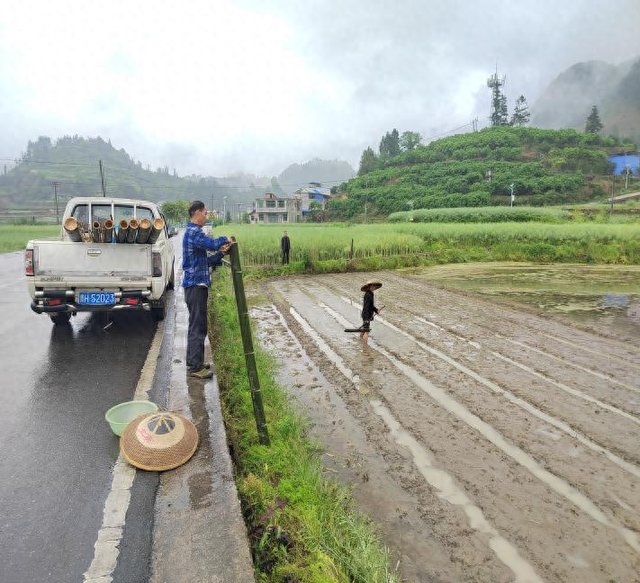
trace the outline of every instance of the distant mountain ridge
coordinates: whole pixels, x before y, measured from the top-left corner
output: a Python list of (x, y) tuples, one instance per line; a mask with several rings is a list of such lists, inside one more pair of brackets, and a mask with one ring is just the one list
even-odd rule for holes
[(355, 175), (353, 168), (345, 161), (314, 159), (304, 164), (292, 164), (282, 172), (278, 178), (239, 172), (225, 177), (217, 177), (196, 175), (179, 176), (175, 170), (166, 166), (152, 170), (150, 166), (135, 160), (122, 148), (117, 150), (110, 142), (100, 137), (87, 138), (76, 135), (62, 137), (54, 141), (45, 135), (28, 142), (26, 150), (13, 169), (10, 163), (0, 164), (0, 209), (23, 207), (30, 208), (41, 207), (52, 208), (54, 197), (53, 183), (56, 182), (60, 204), (63, 208), (67, 200), (75, 196), (100, 196), (102, 192), (98, 161), (103, 161), (107, 196), (138, 198), (159, 202), (178, 199), (201, 200), (214, 209), (232, 208), (233, 203), (249, 203), (271, 190), (282, 196), (283, 191), (289, 194), (312, 181), (320, 182), (329, 187), (347, 180)]
[(319, 182), (325, 187), (330, 188), (348, 180), (354, 177), (356, 173), (352, 166), (347, 161), (335, 160), (324, 160), (315, 158), (303, 164), (292, 164), (285, 169), (277, 178), (279, 184), (286, 193), (290, 195), (296, 190), (301, 187), (307, 186), (310, 182)]
[(617, 66), (600, 61), (591, 61), (574, 64), (555, 78), (531, 108), (531, 124), (538, 127), (552, 129), (572, 128), (584, 132), (586, 119), (593, 105), (597, 106), (604, 126), (602, 134), (625, 138), (629, 138), (636, 143), (640, 142), (640, 57), (625, 62)]

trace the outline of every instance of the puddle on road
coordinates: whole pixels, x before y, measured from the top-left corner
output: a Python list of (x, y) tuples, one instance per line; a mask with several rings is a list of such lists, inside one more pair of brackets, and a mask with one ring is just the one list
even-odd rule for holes
[(550, 313), (558, 314), (583, 324), (598, 324), (611, 332), (635, 335), (640, 334), (640, 266), (539, 265), (515, 263), (477, 263), (436, 266), (420, 272), (423, 277), (433, 283), (526, 304)]

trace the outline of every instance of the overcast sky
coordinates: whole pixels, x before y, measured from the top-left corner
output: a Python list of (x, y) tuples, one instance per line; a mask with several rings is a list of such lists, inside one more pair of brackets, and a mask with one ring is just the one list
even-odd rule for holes
[(356, 169), (361, 152), (368, 145), (376, 147), (383, 133), (391, 129), (420, 131), (426, 138), (456, 128), (477, 117), (484, 126), (490, 110), (486, 81), (498, 61), (499, 72), (506, 75), (509, 106), (522, 92), (531, 104), (554, 77), (575, 62), (597, 59), (616, 64), (640, 55), (640, 0), (389, 0), (307, 1), (191, 0), (184, 2), (33, 0), (0, 5), (0, 157), (18, 157), (30, 138), (75, 134), (108, 138), (145, 164), (175, 167), (179, 172), (221, 176), (238, 170), (275, 175), (292, 162), (302, 163), (314, 157), (347, 159)]

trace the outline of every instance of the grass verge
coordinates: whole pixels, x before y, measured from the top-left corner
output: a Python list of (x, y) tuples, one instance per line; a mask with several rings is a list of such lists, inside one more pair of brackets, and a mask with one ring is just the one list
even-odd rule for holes
[(236, 480), (250, 537), (256, 575), (260, 582), (341, 583), (353, 582), (372, 583), (395, 583), (401, 581), (389, 566), (389, 553), (381, 543), (371, 522), (356, 510), (348, 489), (323, 476), (319, 445), (310, 440), (307, 421), (293, 410), (286, 392), (275, 382), (275, 361), (256, 346), (256, 357), (271, 442), (271, 447), (261, 446), (258, 442), (248, 384), (235, 302), (228, 273), (217, 271), (211, 296), (214, 357), (223, 404), (223, 412), (236, 468)]
[(29, 240), (34, 239), (47, 238), (57, 236), (60, 232), (60, 226), (56, 225), (31, 225), (27, 226), (19, 225), (2, 225), (0, 228), (0, 253), (4, 253), (24, 249)]

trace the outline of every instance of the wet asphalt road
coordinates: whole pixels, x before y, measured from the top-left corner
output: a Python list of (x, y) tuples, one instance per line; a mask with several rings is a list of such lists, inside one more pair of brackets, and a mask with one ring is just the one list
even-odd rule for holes
[[(81, 581), (93, 557), (93, 548), (102, 520), (102, 510), (111, 482), (111, 472), (118, 453), (118, 441), (105, 422), (104, 413), (111, 406), (131, 399), (156, 327), (147, 313), (118, 314), (108, 331), (103, 331), (100, 315), (80, 314), (71, 320), (71, 327), (55, 328), (47, 316), (32, 313), (24, 275), (22, 253), (0, 254), (0, 457), (0, 581), (4, 583)], [(132, 499), (131, 513), (138, 513), (136, 530), (150, 534), (152, 512), (141, 511)], [(139, 490), (147, 506), (153, 503), (154, 480), (143, 478), (140, 485), (137, 478), (133, 493)]]

